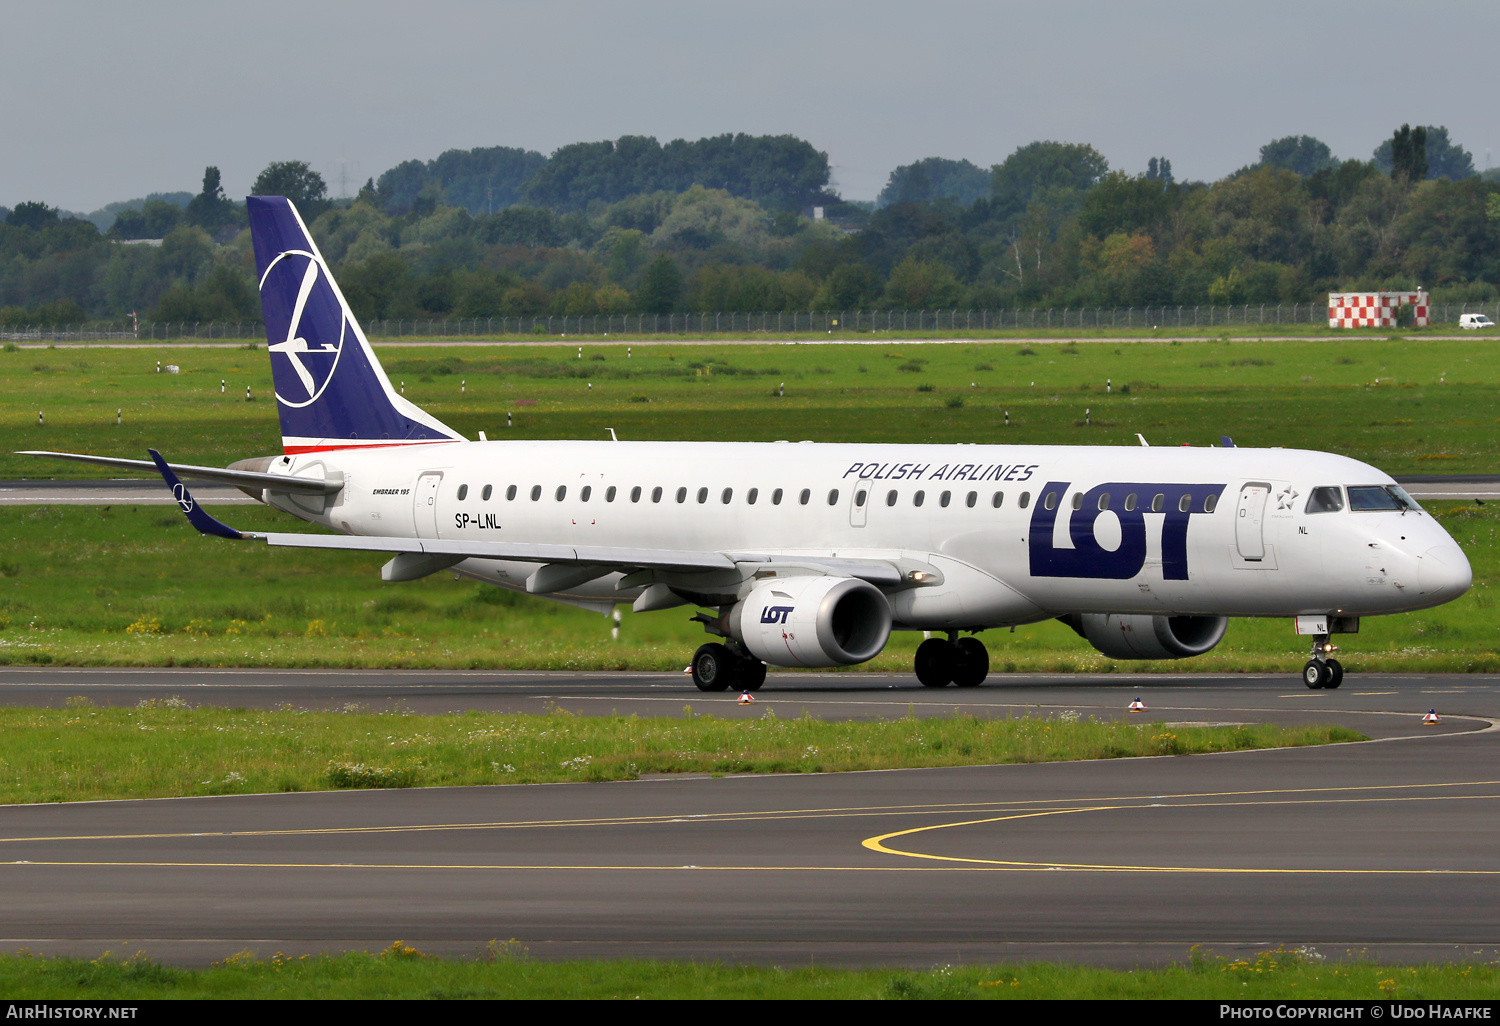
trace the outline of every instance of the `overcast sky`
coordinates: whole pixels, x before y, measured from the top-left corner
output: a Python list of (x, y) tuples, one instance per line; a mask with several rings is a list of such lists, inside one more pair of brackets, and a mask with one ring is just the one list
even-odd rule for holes
[(199, 190), (204, 165), (219, 165), (228, 194), (241, 197), (270, 160), (308, 160), (335, 193), (410, 158), (430, 159), (446, 149), (508, 144), (549, 153), (562, 144), (636, 134), (690, 139), (727, 132), (798, 135), (829, 154), (836, 184), (849, 199), (873, 199), (895, 166), (928, 156), (965, 158), (986, 167), (1037, 138), (1092, 143), (1117, 168), (1139, 173), (1153, 154), (1169, 156), (1178, 179), (1216, 179), (1257, 158), (1260, 145), (1283, 135), (1311, 133), (1343, 157), (1363, 158), (1401, 122), (1446, 125), (1482, 171), (1500, 151), (1495, 83), (1500, 62), (1500, 4), (1190, 0), (971, 2), (964, 0), (628, 0), (267, 0), (255, 2), (51, 0), (4, 7), (5, 55), (0, 61), (0, 206), (33, 199), (81, 212), (154, 191)]

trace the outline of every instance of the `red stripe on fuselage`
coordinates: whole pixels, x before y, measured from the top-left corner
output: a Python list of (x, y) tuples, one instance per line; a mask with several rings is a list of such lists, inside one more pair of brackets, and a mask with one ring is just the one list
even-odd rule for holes
[(364, 443), (355, 441), (345, 444), (314, 445), (302, 446), (284, 445), (284, 454), (293, 455), (322, 452), (395, 447), (418, 445), (451, 443), (461, 441), (461, 439), (433, 439), (427, 440)]

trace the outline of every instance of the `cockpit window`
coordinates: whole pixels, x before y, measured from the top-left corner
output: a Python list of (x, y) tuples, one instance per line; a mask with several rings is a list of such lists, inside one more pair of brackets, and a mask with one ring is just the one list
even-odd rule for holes
[(1337, 486), (1323, 486), (1314, 488), (1309, 496), (1305, 509), (1307, 514), (1324, 513), (1341, 511), (1344, 507), (1343, 493), (1341, 488)]
[(1402, 511), (1420, 508), (1406, 492), (1396, 485), (1386, 486), (1348, 486), (1348, 492), (1351, 511)]

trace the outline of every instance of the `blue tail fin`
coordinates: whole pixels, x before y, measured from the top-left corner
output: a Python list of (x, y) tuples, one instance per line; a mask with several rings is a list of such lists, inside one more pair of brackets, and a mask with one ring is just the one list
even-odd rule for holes
[(283, 197), (250, 196), (247, 204), (285, 452), (292, 453), (459, 440), (463, 437), (395, 392), (293, 204)]

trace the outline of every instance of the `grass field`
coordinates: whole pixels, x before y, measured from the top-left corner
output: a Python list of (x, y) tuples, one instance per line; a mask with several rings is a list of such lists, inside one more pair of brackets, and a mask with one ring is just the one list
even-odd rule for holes
[(26, 952), (0, 955), (0, 988), (10, 1000), (295, 999), (489, 999), (502, 998), (675, 999), (1065, 999), (1330, 1000), (1445, 1000), (1493, 1002), (1500, 993), (1500, 973), (1493, 964), (1480, 962), (1414, 966), (1378, 963), (1353, 952), (1330, 952), (1331, 958), (1314, 949), (1267, 948), (1252, 958), (1230, 959), (1196, 948), (1183, 966), (1125, 971), (1057, 964), (935, 966), (931, 970), (800, 968), (637, 961), (547, 962), (530, 958), (525, 947), (513, 941), (492, 941), (467, 959), (436, 959), (398, 940), (383, 951), (297, 957), (243, 953), (200, 970), (166, 966), (148, 957), (43, 958)]
[[(1213, 444), (1225, 433), (1242, 445), (1279, 445), (1342, 452), (1393, 473), (1495, 471), (1500, 346), (1489, 340), (1389, 336), (1275, 341), (1232, 339), (1198, 342), (1150, 340), (926, 345), (909, 339), (869, 345), (753, 344), (619, 347), (559, 346), (443, 348), (383, 347), (380, 359), (407, 396), (471, 437), (483, 429), (493, 438), (603, 438), (610, 426), (627, 439), (898, 441), (1135, 444), (1138, 431), (1156, 445)], [(55, 448), (143, 458), (146, 445), (157, 445), (181, 461), (213, 463), (278, 451), (279, 439), (267, 353), (261, 349), (69, 349), (0, 351), (0, 477), (105, 476), (108, 472), (9, 455), (16, 448)], [(156, 374), (156, 360), (181, 367), (181, 374)], [(785, 382), (785, 399), (772, 395)]]
[(1167, 727), (1158, 722), (1095, 721), (1067, 711), (1054, 717), (980, 719), (970, 715), (867, 722), (777, 718), (773, 711), (728, 719), (693, 712), (691, 705), (678, 718), (578, 717), (559, 711), (546, 716), (485, 714), (411, 715), (349, 706), (338, 712), (193, 708), (180, 699), (149, 701), (134, 709), (96, 708), (84, 697), (60, 709), (0, 708), (0, 804), (364, 788), (625, 780), (647, 773), (801, 773), (1175, 755), (1359, 741), (1366, 738), (1345, 728), (1318, 726)]
[[(1384, 336), (1283, 341), (1160, 341), (834, 345), (791, 344), (604, 346), (573, 346), (381, 349), (382, 361), (405, 394), (471, 436), (603, 438), (613, 426), (623, 439), (878, 440), (1134, 444), (1136, 431), (1156, 445), (1210, 444), (1226, 433), (1242, 445), (1302, 446), (1345, 453), (1395, 473), (1495, 472), (1500, 352), (1490, 340)], [(13, 507), (0, 510), (0, 662), (33, 663), (680, 669), (704, 636), (682, 610), (625, 615), (619, 642), (599, 616), (435, 575), (421, 582), (381, 585), (376, 555), (284, 551), (197, 537), (169, 507)], [(9, 455), (16, 448), (50, 448), (139, 457), (153, 444), (180, 462), (218, 463), (278, 450), (279, 437), (267, 355), (263, 349), (27, 349), (0, 353), (0, 477), (105, 477), (107, 470)], [(1475, 566), (1475, 586), (1463, 599), (1432, 611), (1366, 620), (1361, 635), (1346, 640), (1345, 662), (1354, 670), (1500, 670), (1500, 635), (1491, 620), (1489, 585), (1500, 571), (1493, 507), (1433, 504)], [(1237, 621), (1214, 653), (1181, 663), (1113, 663), (1055, 622), (987, 636), (995, 670), (1297, 670), (1306, 655), (1283, 621)], [(238, 507), (225, 514), (242, 529), (285, 529), (297, 522), (272, 510)], [(868, 668), (907, 672), (919, 636), (900, 634)], [(181, 374), (156, 373), (156, 359), (181, 366)]]

